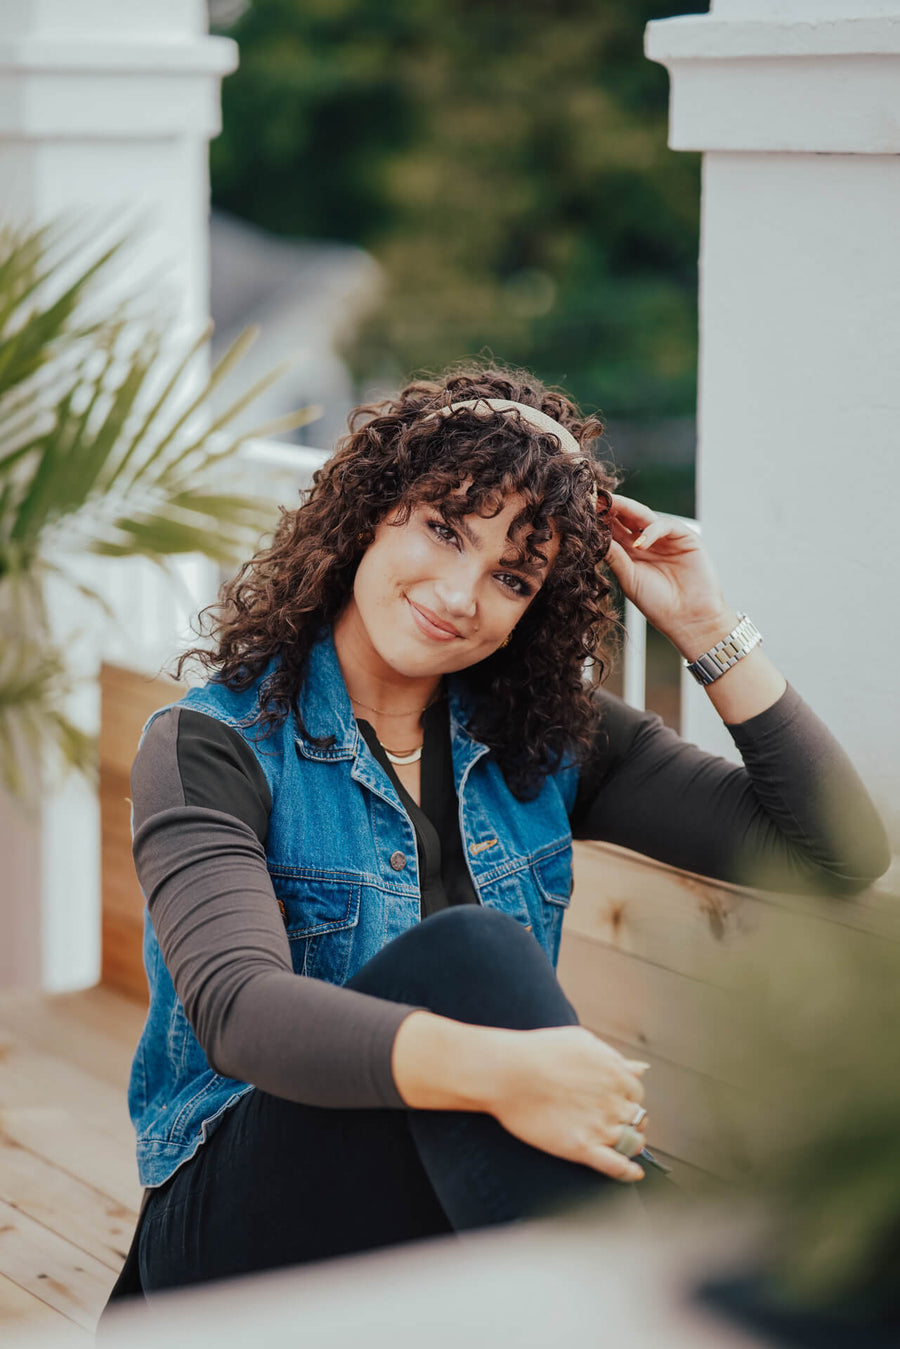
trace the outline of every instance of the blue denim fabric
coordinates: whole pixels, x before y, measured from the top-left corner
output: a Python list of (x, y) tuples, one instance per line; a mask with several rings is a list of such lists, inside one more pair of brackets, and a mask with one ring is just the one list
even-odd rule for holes
[[(335, 737), (325, 750), (298, 735), (292, 716), (264, 739), (252, 722), (261, 685), (274, 663), (243, 693), (211, 680), (173, 704), (212, 715), (241, 733), (256, 754), (271, 791), (272, 806), (266, 843), (267, 865), (284, 916), (295, 971), (342, 986), (385, 945), (420, 921), (420, 892), (414, 829), (390, 780), (359, 732), (328, 626), (322, 629), (313, 648), (298, 705), (310, 735)], [(465, 857), (480, 903), (507, 914), (531, 932), (555, 969), (563, 918), (572, 890), (572, 839), (569, 818), (577, 787), (578, 767), (569, 761), (546, 779), (539, 795), (529, 803), (516, 801), (488, 749), (465, 730), (473, 706), (463, 676), (447, 678), (453, 763)], [(136, 1131), (139, 1174), (144, 1186), (158, 1186), (195, 1153), (227, 1111), (252, 1087), (213, 1072), (191, 1029), (162, 958), (150, 918), (145, 912), (144, 957), (150, 992), (148, 1018), (132, 1065), (128, 1105)], [(140, 738), (162, 711), (160, 707), (146, 722)]]

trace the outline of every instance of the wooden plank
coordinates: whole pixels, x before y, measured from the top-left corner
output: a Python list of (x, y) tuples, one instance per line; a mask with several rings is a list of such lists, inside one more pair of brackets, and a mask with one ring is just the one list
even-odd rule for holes
[[(648, 1050), (641, 1053), (641, 1058), (651, 1066), (644, 1078), (648, 1113), (647, 1142), (651, 1148), (717, 1178), (727, 1178), (733, 1174), (733, 1160), (719, 1126), (723, 1099), (734, 1100), (734, 1089), (690, 1069), (671, 1063)], [(635, 1047), (607, 1033), (601, 1038), (627, 1056), (634, 1057)], [(588, 1027), (601, 1035), (597, 1027)]]
[(101, 666), (100, 783), (102, 926), (101, 982), (146, 1006), (148, 995), (142, 959), (143, 899), (132, 864), (130, 816), (130, 772), (144, 722), (155, 710), (180, 698), (189, 686), (165, 676), (153, 676), (105, 663)]
[(142, 957), (143, 927), (142, 921), (112, 912), (108, 908), (103, 912), (101, 926), (102, 955), (101, 964), (101, 979), (104, 985), (131, 999), (139, 1006), (146, 1008), (149, 1003), (148, 985)]
[(10, 1142), (33, 1153), (112, 1199), (129, 1211), (137, 1211), (143, 1190), (138, 1179), (133, 1134), (130, 1139), (112, 1140), (109, 1134), (92, 1126), (68, 1110), (51, 1105), (0, 1110), (0, 1133)]
[(179, 683), (165, 675), (152, 675), (104, 662), (100, 668), (101, 718), (99, 745), (101, 762), (106, 766), (128, 773), (136, 751), (142, 726), (155, 710), (179, 699), (188, 689), (188, 683)]
[(143, 1026), (145, 1012), (133, 1001), (99, 986), (71, 994), (53, 995), (32, 991), (0, 994), (0, 1028), (15, 1035), (18, 1041), (42, 1052), (63, 1056), (67, 1063), (109, 1084), (122, 1094), (127, 1088), (131, 1062)]
[(0, 1131), (0, 1200), (24, 1214), (92, 1256), (117, 1273), (124, 1261), (137, 1219), (137, 1210), (121, 1204), (11, 1139)]
[(24, 1044), (8, 1030), (0, 1029), (0, 1106), (7, 1108), (42, 1106), (61, 1106), (107, 1135), (115, 1144), (127, 1137), (131, 1128), (124, 1091), (119, 1087), (115, 1087), (68, 1063), (65, 1059), (36, 1050)]
[(0, 1324), (6, 1336), (18, 1330), (32, 1334), (43, 1332), (53, 1336), (52, 1343), (57, 1345), (59, 1332), (69, 1331), (72, 1343), (89, 1343), (91, 1337), (77, 1328), (61, 1313), (4, 1275), (0, 1273)]
[(0, 1200), (0, 1272), (17, 1285), (87, 1330), (93, 1330), (117, 1275), (94, 1258)]
[(4, 1029), (0, 1034), (0, 1127), (12, 1141), (31, 1150), (129, 1208), (136, 1206), (140, 1196), (134, 1152), (134, 1137), (125, 1092), (57, 1058), (24, 1045)]
[[(721, 991), (604, 948), (586, 940), (568, 935), (560, 947), (559, 976), (562, 987), (578, 1013), (581, 1023), (630, 1058), (640, 1058), (652, 1065), (645, 1079), (649, 1117), (648, 1143), (679, 1160), (719, 1177), (729, 1174), (730, 1161), (722, 1149), (717, 1126), (721, 1093), (733, 1096), (735, 1088), (718, 1082), (705, 1071), (702, 1047), (690, 1041), (690, 1027), (703, 1017), (691, 1007), (691, 996), (700, 989), (712, 998), (722, 998)], [(609, 976), (598, 979), (598, 970)], [(679, 1013), (688, 1024), (678, 1021)]]
[(771, 895), (714, 882), (662, 865), (614, 845), (580, 842), (575, 845), (575, 890), (565, 922), (566, 930), (593, 938), (618, 950), (706, 981), (727, 983), (729, 973), (722, 953), (742, 949), (753, 936), (793, 942), (809, 933), (811, 923), (839, 923), (846, 942), (866, 946), (872, 938), (900, 938), (900, 905), (860, 905), (853, 899), (818, 900), (811, 897)]
[(699, 1199), (721, 1194), (725, 1184), (722, 1178), (673, 1156), (656, 1145), (654, 1139), (654, 1145), (651, 1150), (656, 1158), (669, 1168), (671, 1183), (684, 1196)]
[(575, 933), (563, 935), (557, 977), (583, 1022), (603, 1036), (611, 1036), (630, 1045), (633, 1057), (640, 1057), (646, 1050), (673, 1063), (709, 1074), (713, 1060), (709, 1029), (716, 1028), (717, 1043), (734, 1015), (730, 997), (725, 990), (624, 953)]
[(145, 1012), (126, 999), (99, 985), (71, 994), (43, 995), (51, 1007), (61, 1010), (65, 1018), (75, 1017), (86, 1026), (127, 1046), (134, 1046), (144, 1024)]

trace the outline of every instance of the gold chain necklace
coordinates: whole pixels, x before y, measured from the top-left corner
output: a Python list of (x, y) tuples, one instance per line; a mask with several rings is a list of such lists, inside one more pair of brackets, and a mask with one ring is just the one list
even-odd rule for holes
[[(402, 716), (419, 715), (441, 699), (444, 695), (439, 685), (439, 693), (422, 707), (404, 712), (390, 712), (370, 706), (350, 694), (351, 702), (364, 709), (375, 712), (378, 716), (391, 716), (398, 717)], [(424, 741), (411, 751), (401, 752), (392, 751), (382, 744), (385, 753), (391, 763), (402, 766), (414, 763), (421, 759)]]
[(434, 697), (423, 707), (402, 712), (391, 712), (376, 708), (366, 704), (352, 695), (349, 695), (352, 702), (365, 709), (372, 711), (381, 716), (389, 716), (400, 717), (420, 714), (436, 702), (444, 695), (440, 692), (437, 697)]

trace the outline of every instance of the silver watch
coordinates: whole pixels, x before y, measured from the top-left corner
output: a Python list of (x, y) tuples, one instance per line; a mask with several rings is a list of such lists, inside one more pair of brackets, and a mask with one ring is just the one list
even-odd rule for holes
[(737, 626), (725, 638), (695, 660), (690, 662), (685, 662), (686, 667), (701, 685), (707, 686), (716, 680), (762, 641), (761, 633), (745, 613), (739, 613)]

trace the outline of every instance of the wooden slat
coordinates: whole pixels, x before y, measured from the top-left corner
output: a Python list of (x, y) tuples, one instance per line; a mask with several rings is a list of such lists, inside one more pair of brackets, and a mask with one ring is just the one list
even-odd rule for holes
[(0, 1127), (10, 1140), (44, 1157), (128, 1208), (136, 1207), (140, 1196), (134, 1152), (134, 1138), (123, 1087), (115, 1087), (59, 1058), (26, 1046), (9, 1031), (0, 1029)]
[(102, 949), (101, 976), (104, 985), (132, 999), (139, 1005), (146, 1007), (149, 1001), (147, 980), (142, 957), (143, 924), (141, 920), (107, 911), (102, 915), (101, 932)]
[(121, 1093), (126, 1091), (132, 1057), (143, 1026), (145, 1012), (131, 1000), (99, 986), (72, 994), (50, 995), (39, 992), (18, 991), (0, 995), (0, 1027), (13, 1034), (21, 1044), (51, 1055), (64, 1057), (67, 1063), (107, 1083)]
[(69, 1330), (73, 1343), (89, 1344), (91, 1336), (76, 1329), (66, 1316), (0, 1273), (0, 1322), (5, 1338), (18, 1331), (34, 1334), (45, 1332), (53, 1336), (53, 1344), (58, 1343), (57, 1337), (59, 1332)]
[(188, 686), (164, 676), (151, 676), (105, 663), (101, 668), (100, 786), (102, 910), (101, 982), (146, 1006), (148, 994), (142, 959), (143, 906), (144, 902), (134, 871), (131, 854), (130, 803), (130, 772), (144, 723), (155, 710), (182, 697)]
[(583, 1022), (599, 1033), (630, 1044), (633, 1057), (640, 1057), (645, 1050), (676, 1064), (707, 1074), (710, 1070), (712, 1046), (708, 1043), (708, 1030), (713, 1025), (722, 1034), (733, 1014), (727, 991), (622, 952), (572, 932), (563, 936), (558, 969), (559, 980)]
[(8, 1279), (86, 1329), (93, 1330), (116, 1277), (114, 1273), (94, 1258), (0, 1200), (0, 1269)]
[[(733, 1160), (716, 1124), (723, 1099), (734, 1101), (734, 1090), (702, 1074), (660, 1058), (648, 1050), (641, 1053), (641, 1058), (651, 1066), (644, 1079), (648, 1112), (647, 1142), (650, 1147), (717, 1178), (728, 1178), (733, 1172)], [(601, 1037), (628, 1057), (634, 1057), (634, 1047), (605, 1032)], [(599, 1034), (598, 1027), (588, 1026)]]
[(575, 845), (575, 887), (564, 929), (607, 944), (618, 950), (690, 976), (727, 984), (728, 976), (722, 953), (741, 948), (755, 935), (792, 941), (815, 923), (840, 923), (847, 943), (865, 946), (872, 937), (900, 940), (900, 906), (868, 890), (864, 897), (824, 900), (803, 896), (777, 896), (714, 882), (662, 865), (614, 845), (580, 842)]
[(63, 1169), (15, 1142), (0, 1131), (0, 1200), (68, 1241), (117, 1273), (123, 1263), (135, 1226), (137, 1214), (135, 1209), (121, 1204), (69, 1174)]
[(112, 1139), (109, 1134), (92, 1127), (71, 1112), (59, 1107), (43, 1106), (0, 1110), (0, 1132), (6, 1139), (30, 1151), (121, 1205), (124, 1209), (137, 1212), (143, 1190), (138, 1180), (133, 1139)]
[(186, 683), (179, 683), (164, 675), (149, 675), (117, 665), (102, 663), (100, 673), (101, 703), (102, 710), (99, 746), (101, 761), (111, 769), (117, 768), (127, 776), (136, 751), (141, 728), (151, 714), (160, 707), (177, 700), (189, 689)]
[(728, 996), (720, 989), (621, 953), (570, 933), (562, 939), (558, 977), (582, 1024), (630, 1058), (639, 1058), (652, 1064), (644, 1079), (648, 1112), (649, 1144), (685, 1164), (719, 1177), (728, 1175), (731, 1163), (722, 1148), (718, 1124), (718, 1106), (723, 1094), (733, 1099), (734, 1088), (710, 1076), (711, 1053), (707, 1041), (707, 1028), (715, 1016), (718, 1033), (729, 1016)]
[(8, 1030), (0, 1028), (0, 1104), (5, 1108), (24, 1106), (64, 1106), (114, 1139), (121, 1139), (130, 1127), (127, 1106), (123, 1091), (74, 1066), (63, 1058), (36, 1050), (26, 1045)]
[(101, 758), (100, 808), (101, 822), (102, 920), (101, 927), (101, 979), (103, 984), (145, 1004), (148, 997), (142, 953), (144, 899), (135, 874), (131, 849), (130, 809), (128, 776), (117, 769), (108, 767)]

